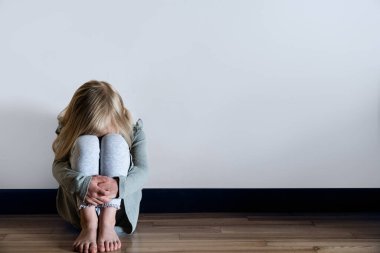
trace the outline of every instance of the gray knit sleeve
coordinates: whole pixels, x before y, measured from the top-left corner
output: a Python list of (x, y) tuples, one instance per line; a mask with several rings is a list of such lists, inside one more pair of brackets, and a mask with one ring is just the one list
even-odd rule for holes
[(127, 176), (119, 176), (119, 197), (124, 198), (129, 195), (139, 190), (141, 190), (146, 183), (148, 179), (149, 170), (147, 152), (146, 142), (146, 138), (145, 133), (143, 129), (143, 123), (140, 118), (136, 123), (134, 127), (134, 136), (131, 147), (130, 151), (132, 156), (132, 164), (130, 168)]

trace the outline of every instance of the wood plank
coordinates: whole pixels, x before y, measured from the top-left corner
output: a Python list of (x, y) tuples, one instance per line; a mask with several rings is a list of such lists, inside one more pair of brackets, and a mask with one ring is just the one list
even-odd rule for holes
[(339, 246), (335, 247), (315, 247), (316, 252), (321, 253), (376, 253), (380, 252), (380, 247), (378, 246)]
[(236, 241), (257, 241), (263, 243), (267, 242), (266, 241), (265, 236), (261, 236), (261, 239), (257, 234), (245, 233), (232, 233), (228, 234), (224, 233), (184, 233), (180, 232), (179, 235), (180, 240), (209, 240)]
[(157, 220), (152, 222), (152, 225), (159, 226), (202, 226), (206, 225), (209, 226), (230, 225), (244, 225), (249, 224), (247, 218), (242, 217), (244, 218), (189, 218), (167, 219), (163, 219)]
[(168, 244), (164, 243), (158, 244), (159, 243), (151, 244), (152, 243), (131, 244), (126, 246), (126, 252), (314, 252), (313, 248), (307, 247), (293, 247), (290, 249), (285, 249), (282, 247), (273, 247), (261, 246), (257, 245), (253, 242), (229, 242), (217, 241), (212, 243), (208, 242), (197, 241), (190, 244), (185, 242), (179, 243), (174, 243)]
[(220, 226), (210, 226), (204, 225), (206, 226), (179, 226), (181, 227), (175, 226), (154, 226), (148, 227), (150, 226), (141, 226), (136, 228), (136, 231), (140, 233), (147, 233), (145, 232), (154, 233), (152, 232), (158, 233), (162, 233), (177, 232), (181, 231), (183, 233), (195, 233), (193, 232), (200, 233), (218, 233), (222, 232)]
[(265, 241), (268, 246), (283, 246), (287, 247), (294, 246), (322, 247), (343, 247), (370, 246), (375, 247), (373, 246), (380, 247), (380, 240), (376, 239), (367, 239), (369, 238), (362, 239), (352, 238), (332, 239), (326, 238), (328, 239), (322, 238), (300, 238), (294, 239), (288, 238), (290, 239), (269, 239)]
[(375, 227), (380, 228), (380, 221), (362, 220), (349, 220), (342, 222), (344, 221), (328, 220), (330, 221), (322, 220), (311, 220), (312, 223), (317, 227), (354, 227), (352, 228), (359, 227)]
[(350, 237), (352, 236), (350, 232), (339, 228), (317, 228), (313, 226), (291, 225), (258, 225), (254, 226), (221, 226), (222, 233), (246, 233), (255, 234), (258, 236), (283, 236), (304, 238), (311, 237), (320, 237), (335, 238)]
[[(236, 252), (297, 253), (380, 253), (380, 215), (352, 214), (316, 215), (299, 214), (231, 213), (199, 213), (153, 214), (140, 214), (137, 230), (131, 235), (121, 234), (122, 251), (143, 253), (158, 252), (166, 252), (207, 253), (221, 252), (232, 253)], [(0, 219), (0, 253), (23, 252), (72, 252), (72, 244), (79, 232), (57, 215), (2, 215)]]

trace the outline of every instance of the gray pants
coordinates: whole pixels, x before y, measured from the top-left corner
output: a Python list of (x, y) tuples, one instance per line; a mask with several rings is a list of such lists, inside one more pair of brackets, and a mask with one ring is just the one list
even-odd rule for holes
[[(129, 146), (123, 137), (118, 134), (108, 134), (100, 138), (94, 135), (83, 135), (77, 138), (71, 151), (70, 159), (71, 167), (75, 170), (88, 176), (101, 175), (110, 177), (123, 176), (127, 176), (130, 163), (130, 157)], [(111, 206), (120, 209), (121, 202), (121, 198), (114, 198), (109, 202), (95, 207), (98, 214), (99, 214), (101, 208)], [(91, 205), (82, 202), (77, 198), (78, 207), (79, 209), (87, 207)]]

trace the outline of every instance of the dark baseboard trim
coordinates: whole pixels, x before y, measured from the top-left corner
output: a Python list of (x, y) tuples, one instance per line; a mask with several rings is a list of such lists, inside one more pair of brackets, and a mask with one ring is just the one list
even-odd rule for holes
[[(140, 213), (178, 213), (201, 212), (380, 212), (380, 188), (278, 188), (274, 189), (260, 188), (247, 188), (232, 189), (216, 188), (212, 189), (208, 188), (202, 189), (196, 188), (154, 189), (151, 188), (147, 189), (143, 189), (143, 195), (140, 207)], [(0, 189), (0, 214), (50, 214), (57, 213), (55, 206), (56, 189)]]

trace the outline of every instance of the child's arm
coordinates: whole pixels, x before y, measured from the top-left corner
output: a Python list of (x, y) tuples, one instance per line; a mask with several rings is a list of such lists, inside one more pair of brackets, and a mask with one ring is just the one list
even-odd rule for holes
[(133, 164), (130, 169), (127, 176), (118, 176), (119, 188), (119, 197), (124, 198), (129, 195), (141, 189), (142, 189), (148, 178), (148, 166), (145, 134), (142, 128), (143, 125), (141, 120), (138, 120), (136, 126), (136, 130), (134, 138), (132, 144), (131, 148), (131, 152)]
[[(77, 194), (84, 203), (84, 201), (88, 191), (89, 185), (91, 180), (91, 176), (86, 176), (72, 169), (70, 164), (68, 160), (66, 161), (60, 161), (54, 160), (52, 165), (52, 169), (53, 175), (56, 180), (63, 189), (66, 192), (70, 194)], [(60, 123), (56, 129), (55, 134), (59, 135), (62, 127)]]
[(64, 191), (70, 194), (77, 194), (84, 203), (85, 199), (91, 179), (91, 176), (86, 176), (72, 169), (68, 161), (60, 161), (54, 160), (52, 167), (53, 176), (57, 181)]

